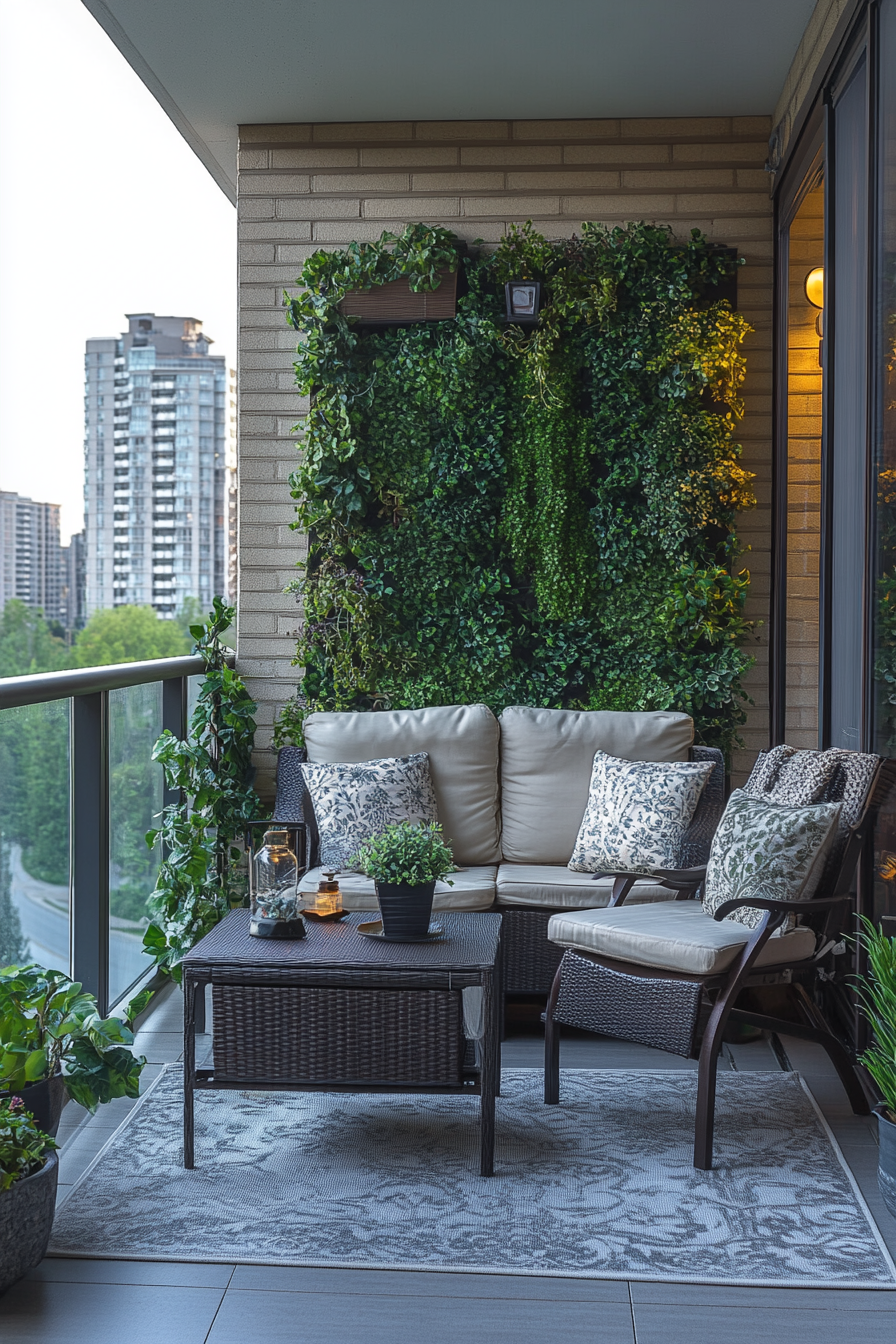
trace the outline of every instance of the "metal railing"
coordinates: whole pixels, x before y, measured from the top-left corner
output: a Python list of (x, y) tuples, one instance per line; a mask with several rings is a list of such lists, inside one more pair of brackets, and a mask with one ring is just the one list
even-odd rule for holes
[[(188, 656), (5, 678), (0, 678), (0, 711), (70, 699), (70, 835), (69, 866), (70, 890), (69, 913), (71, 975), (96, 997), (102, 1014), (110, 1008), (109, 953), (110, 907), (110, 693), (124, 688), (161, 683), (161, 726), (182, 739), (186, 734), (188, 679), (205, 671), (201, 658)], [(178, 792), (163, 786), (162, 805), (178, 801)]]

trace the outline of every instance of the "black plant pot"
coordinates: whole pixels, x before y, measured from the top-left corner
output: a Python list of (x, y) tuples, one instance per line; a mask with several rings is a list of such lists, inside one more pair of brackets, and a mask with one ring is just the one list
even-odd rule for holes
[(381, 914), (384, 938), (390, 941), (416, 941), (426, 938), (429, 929), (435, 886), (435, 880), (422, 885), (396, 884), (376, 882), (376, 892)]
[(7, 1191), (0, 1191), (0, 1292), (2, 1292), (39, 1264), (46, 1252), (53, 1224), (58, 1176), (58, 1159), (56, 1153), (51, 1153), (40, 1170), (27, 1178), (17, 1181)]
[(54, 1077), (35, 1082), (14, 1093), (4, 1092), (2, 1096), (16, 1095), (21, 1098), (25, 1107), (33, 1116), (37, 1127), (55, 1138), (57, 1132), (65, 1096), (65, 1086), (61, 1073), (57, 1073)]
[(875, 1108), (879, 1123), (879, 1153), (878, 1184), (886, 1208), (896, 1219), (896, 1123), (887, 1118), (884, 1106), (879, 1106)]

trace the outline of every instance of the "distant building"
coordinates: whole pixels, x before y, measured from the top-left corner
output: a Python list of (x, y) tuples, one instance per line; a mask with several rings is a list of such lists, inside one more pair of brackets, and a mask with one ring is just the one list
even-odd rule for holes
[(34, 501), (12, 492), (0, 491), (0, 610), (10, 599), (18, 599), (30, 607), (42, 610), (49, 621), (64, 620), (62, 594), (63, 580), (60, 541), (60, 505)]
[(63, 585), (62, 594), (62, 604), (64, 612), (63, 622), (66, 630), (72, 632), (82, 629), (86, 621), (86, 557), (85, 534), (83, 530), (72, 535), (69, 545), (61, 548)]
[(235, 376), (222, 357), (209, 355), (210, 341), (195, 318), (128, 314), (128, 330), (118, 338), (88, 340), (85, 359), (85, 478), (86, 618), (99, 609), (127, 604), (153, 606), (161, 617), (172, 617), (187, 598), (196, 597), (206, 606), (214, 595), (231, 597), (234, 570), (235, 424)]

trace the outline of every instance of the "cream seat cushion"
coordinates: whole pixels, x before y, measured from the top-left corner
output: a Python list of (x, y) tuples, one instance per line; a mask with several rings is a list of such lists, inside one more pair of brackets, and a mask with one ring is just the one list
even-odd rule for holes
[[(434, 910), (456, 910), (477, 911), (488, 910), (494, 904), (496, 871), (495, 865), (465, 868), (452, 874), (453, 887), (442, 881), (436, 884), (433, 906)], [(374, 910), (378, 909), (374, 881), (362, 874), (338, 870), (337, 878), (343, 897), (344, 907), (349, 910)], [(324, 869), (318, 867), (308, 871), (300, 881), (300, 893), (304, 898), (317, 890)]]
[(499, 729), (497, 720), (485, 705), (462, 705), (411, 710), (311, 713), (303, 723), (309, 763), (360, 762), (427, 752), (439, 818), (459, 867), (496, 864), (501, 857), (498, 768), (499, 760)]
[[(514, 863), (563, 865), (569, 863), (588, 801), (594, 756), (598, 750), (620, 759), (656, 762), (686, 761), (693, 741), (693, 722), (688, 715), (672, 711), (634, 713), (560, 710), (516, 706), (505, 708), (499, 719), (501, 735), (502, 838), (503, 858)], [(405, 751), (427, 749), (408, 746)]]
[[(722, 971), (732, 964), (753, 931), (731, 920), (716, 921), (704, 912), (699, 902), (689, 900), (631, 907), (625, 905), (609, 909), (581, 910), (552, 916), (548, 925), (548, 939), (564, 947), (591, 952), (622, 961), (698, 975), (706, 975)], [(761, 967), (810, 958), (814, 953), (816, 942), (813, 930), (799, 926), (790, 932), (773, 934), (760, 953), (755, 965)]]
[[(497, 882), (497, 899), (506, 905), (545, 907), (559, 909), (587, 909), (606, 906), (611, 898), (613, 878), (594, 879), (591, 874), (574, 872), (564, 865), (513, 864), (504, 863), (498, 867)], [(649, 881), (637, 880), (626, 902), (667, 901), (674, 897), (674, 892)]]

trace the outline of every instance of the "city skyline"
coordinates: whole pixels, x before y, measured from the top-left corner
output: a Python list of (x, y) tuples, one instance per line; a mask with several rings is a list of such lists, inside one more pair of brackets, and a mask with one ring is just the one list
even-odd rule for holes
[[(120, 329), (123, 312), (198, 313), (216, 337), (215, 352), (235, 364), (236, 231), (234, 210), (156, 102), (79, 0), (41, 0), (40, 5), (22, 6), (0, 0), (0, 167), (7, 206), (0, 221), (0, 285), (5, 299), (0, 314), (0, 490), (60, 505), (62, 544), (82, 528), (83, 450), (83, 360), (86, 341)], [(16, 133), (22, 107), (28, 107), (29, 136)]]

